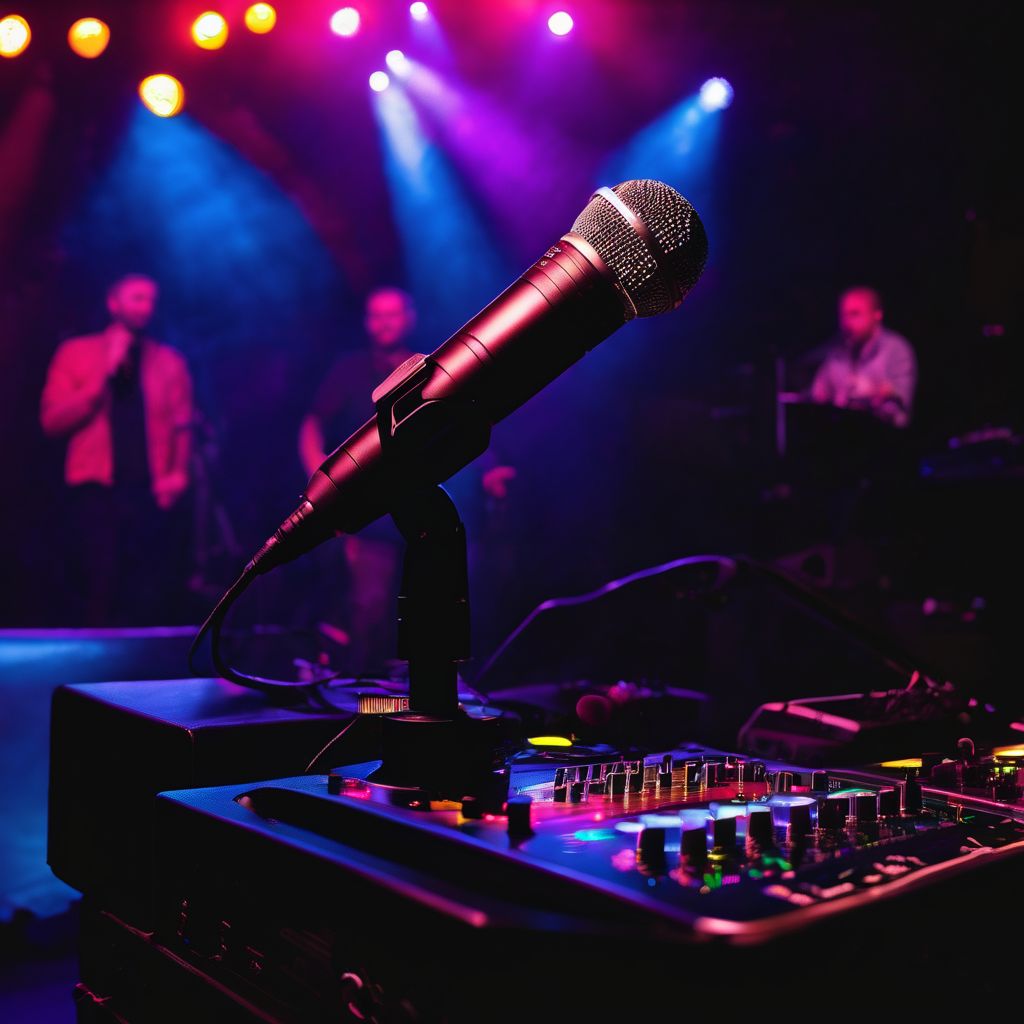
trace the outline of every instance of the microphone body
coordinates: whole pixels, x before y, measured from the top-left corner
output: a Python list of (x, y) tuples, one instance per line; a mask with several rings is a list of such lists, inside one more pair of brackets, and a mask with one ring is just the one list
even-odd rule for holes
[(255, 555), (245, 571), (264, 572), (299, 555), (339, 532), (356, 532), (383, 515), (398, 510), (405, 496), (444, 481), (487, 449), (491, 428), (630, 319), (661, 314), (677, 307), (702, 274), (707, 252), (707, 238), (697, 213), (685, 198), (661, 181), (633, 180), (596, 191), (569, 231), (521, 277), (429, 356), (412, 356), (372, 392), (378, 412), (329, 456), (308, 481), (302, 503)]
[(443, 482), (487, 449), (491, 427), (509, 415), (627, 321), (628, 301), (601, 257), (583, 238), (569, 233), (553, 246), (523, 275), (429, 356), (414, 356), (395, 370), (372, 394), (379, 411), (330, 454), (306, 485), (303, 502), (254, 558), (254, 567), (264, 572), (303, 553), (336, 533), (354, 533), (393, 510), (405, 494)]

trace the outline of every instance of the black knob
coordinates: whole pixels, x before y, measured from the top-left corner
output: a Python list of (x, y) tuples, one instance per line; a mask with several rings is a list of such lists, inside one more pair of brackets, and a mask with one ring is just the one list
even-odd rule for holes
[(729, 849), (736, 846), (736, 817), (731, 817), (714, 819), (713, 828), (713, 847)]
[(851, 810), (857, 822), (862, 823), (874, 822), (877, 818), (877, 798), (875, 793), (856, 793), (853, 797)]
[(465, 819), (481, 819), (485, 812), (484, 802), (480, 797), (472, 795), (467, 795), (462, 798), (461, 814)]
[(895, 817), (899, 815), (899, 793), (894, 789), (884, 789), (879, 791), (878, 796), (878, 813), (880, 817)]
[(789, 835), (792, 842), (800, 838), (808, 835), (811, 831), (811, 821), (810, 806), (806, 804), (794, 805), (790, 807)]
[(627, 779), (623, 765), (617, 765), (607, 777), (606, 783), (607, 787), (607, 791), (614, 795), (624, 795), (626, 788), (626, 783)]
[(770, 844), (774, 839), (774, 832), (771, 809), (767, 809), (755, 811), (750, 814), (748, 824), (748, 837), (760, 844)]
[(698, 863), (706, 859), (707, 851), (707, 839), (705, 827), (684, 829), (682, 833), (681, 846), (681, 856)]
[(564, 802), (567, 798), (566, 769), (562, 767), (555, 769), (553, 797), (555, 802)]
[(637, 845), (637, 856), (640, 861), (649, 866), (657, 866), (665, 863), (665, 850), (666, 832), (664, 828), (656, 827), (646, 827), (638, 834)]
[(901, 809), (904, 814), (919, 814), (922, 808), (922, 795), (920, 782), (909, 774), (901, 789)]
[(818, 793), (827, 793), (829, 788), (829, 777), (827, 772), (823, 771), (816, 771), (811, 773), (810, 788), (811, 792)]
[(507, 801), (506, 808), (508, 831), (509, 836), (513, 838), (521, 838), (532, 834), (531, 821), (532, 798), (524, 796), (512, 797)]
[(845, 827), (848, 810), (848, 801), (844, 798), (826, 798), (818, 800), (818, 826), (823, 829), (841, 829)]
[(585, 787), (585, 783), (581, 781), (576, 781), (571, 784), (569, 791), (569, 801), (572, 803), (579, 803), (584, 800)]

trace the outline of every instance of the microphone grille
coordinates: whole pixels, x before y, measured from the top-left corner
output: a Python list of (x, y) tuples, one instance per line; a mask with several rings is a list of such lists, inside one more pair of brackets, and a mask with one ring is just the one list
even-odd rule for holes
[(590, 243), (616, 277), (638, 316), (644, 317), (666, 312), (678, 306), (700, 277), (706, 260), (708, 244), (704, 228), (694, 208), (679, 192), (662, 182), (654, 180), (631, 180), (595, 194), (572, 226), (572, 231)]

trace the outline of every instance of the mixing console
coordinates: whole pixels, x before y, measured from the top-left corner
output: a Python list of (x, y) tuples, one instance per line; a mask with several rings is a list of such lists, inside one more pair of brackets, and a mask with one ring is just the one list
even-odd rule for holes
[(347, 843), (401, 860), (429, 861), (439, 876), (464, 877), (468, 864), (499, 890), (558, 882), (583, 892), (596, 904), (616, 901), (685, 929), (751, 942), (827, 913), (898, 892), (979, 863), (1024, 853), (1024, 803), (1020, 800), (1024, 750), (1013, 750), (975, 761), (941, 761), (925, 771), (921, 758), (868, 770), (810, 770), (783, 763), (755, 761), (698, 746), (631, 759), (608, 751), (531, 747), (509, 762), (509, 798), (501, 809), (469, 796), (460, 803), (432, 801), (426, 792), (368, 781), (378, 762), (350, 766), (323, 778), (304, 778), (256, 787), (233, 796), (254, 817), (346, 838)]
[[(673, 1002), (684, 983), (717, 992), (778, 962), (812, 968), (800, 973), (801, 999), (824, 1003), (842, 986), (842, 966), (863, 957), (891, 965), (886, 1007), (943, 1006), (945, 986), (970, 984), (984, 998), (995, 998), (1015, 960), (1019, 872), (1024, 861), (1024, 748), (1003, 748), (978, 757), (967, 740), (947, 757), (935, 754), (852, 769), (820, 768), (749, 758), (695, 744), (644, 754), (576, 745), (558, 737), (538, 737), (497, 766), (499, 787), (451, 801), (416, 785), (384, 784), (378, 760), (348, 765), (324, 775), (165, 793), (157, 799), (156, 935), (139, 941), (173, 969), (161, 991), (175, 1014), (187, 1010), (175, 986), (185, 975), (202, 980), (204, 1000), (222, 992), (261, 1009), (243, 1020), (396, 1022), (549, 1019), (625, 1020)], [(941, 964), (943, 984), (922, 987), (921, 978)]]

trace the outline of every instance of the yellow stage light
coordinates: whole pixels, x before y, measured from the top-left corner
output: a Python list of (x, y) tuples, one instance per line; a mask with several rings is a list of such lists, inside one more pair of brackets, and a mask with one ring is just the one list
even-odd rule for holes
[(139, 86), (139, 94), (146, 107), (159, 117), (171, 117), (180, 112), (184, 105), (184, 90), (180, 81), (168, 74), (155, 74), (143, 79)]
[(996, 758), (1013, 759), (1019, 759), (1024, 758), (1024, 746), (1019, 744), (1012, 746), (994, 747), (992, 753)]
[(905, 758), (881, 762), (880, 767), (892, 769), (918, 769), (922, 768), (922, 758), (918, 757)]
[(246, 27), (252, 32), (258, 34), (265, 34), (269, 32), (275, 27), (277, 16), (275, 8), (271, 4), (262, 2), (251, 5), (246, 11), (244, 17)]
[(77, 20), (70, 28), (68, 34), (68, 41), (71, 48), (76, 54), (84, 58), (91, 59), (99, 56), (106, 50), (110, 37), (110, 30), (106, 23), (96, 18), (89, 17)]
[(9, 58), (18, 57), (27, 47), (31, 39), (31, 31), (27, 21), (18, 14), (5, 16), (0, 22), (0, 56)]
[(197, 46), (204, 49), (212, 50), (221, 48), (225, 45), (228, 34), (228, 27), (226, 19), (218, 12), (207, 11), (197, 17), (192, 26), (192, 37)]

